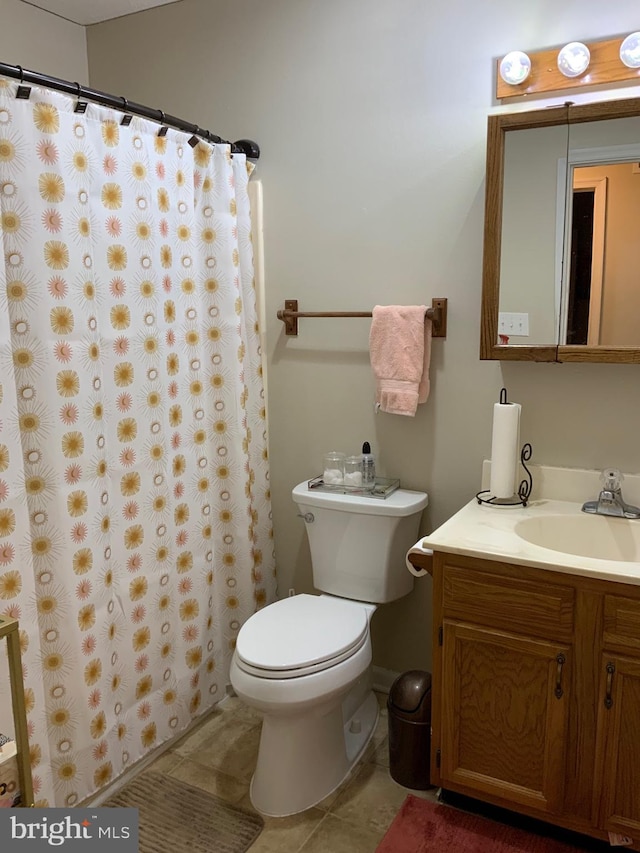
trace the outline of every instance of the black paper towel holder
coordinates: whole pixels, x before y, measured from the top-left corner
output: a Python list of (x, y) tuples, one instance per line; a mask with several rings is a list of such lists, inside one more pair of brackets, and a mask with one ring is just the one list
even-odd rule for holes
[(521, 449), (520, 458), (520, 462), (526, 473), (526, 478), (521, 481), (518, 488), (518, 492), (509, 498), (499, 498), (491, 494), (491, 490), (482, 490), (476, 494), (476, 498), (479, 504), (485, 504), (499, 507), (522, 506), (526, 507), (532, 491), (533, 483), (532, 475), (525, 463), (530, 460), (532, 453), (532, 445), (526, 442)]

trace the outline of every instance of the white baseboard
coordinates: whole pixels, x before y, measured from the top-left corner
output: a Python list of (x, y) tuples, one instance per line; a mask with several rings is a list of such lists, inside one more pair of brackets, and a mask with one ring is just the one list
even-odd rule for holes
[(388, 694), (393, 683), (400, 674), (400, 673), (380, 667), (374, 665), (372, 668), (373, 674), (373, 689), (378, 692)]

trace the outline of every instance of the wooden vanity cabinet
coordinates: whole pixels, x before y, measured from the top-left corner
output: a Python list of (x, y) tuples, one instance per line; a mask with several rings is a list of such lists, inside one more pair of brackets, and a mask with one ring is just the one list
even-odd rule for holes
[(434, 634), (431, 778), (432, 784), (604, 839), (609, 831), (633, 837), (633, 849), (640, 849), (640, 587), (512, 564), (439, 552), (422, 566), (419, 554), (414, 563), (431, 571), (433, 579)]
[(593, 808), (598, 811), (600, 826), (605, 830), (630, 836), (640, 844), (640, 658), (634, 659), (607, 654), (603, 656), (603, 667), (609, 670), (604, 677), (601, 696), (612, 702), (609, 712), (601, 714), (601, 726), (599, 742), (599, 764)]
[[(443, 643), (443, 676), (442, 681), (443, 709), (441, 720), (441, 777), (466, 789), (488, 794), (547, 812), (557, 811), (561, 806), (564, 786), (563, 769), (568, 702), (566, 689), (560, 688), (560, 699), (554, 697), (555, 672), (564, 669), (558, 659), (569, 660), (570, 649), (559, 644), (549, 643), (506, 632), (479, 629), (461, 623), (445, 621)], [(557, 680), (559, 684), (566, 675), (564, 670)]]
[(636, 842), (640, 842), (640, 596), (609, 594), (604, 596), (603, 633), (603, 651), (601, 659), (601, 680), (598, 701), (599, 709), (597, 755), (598, 762), (594, 795), (594, 807), (597, 811), (600, 826), (607, 830), (633, 837)]

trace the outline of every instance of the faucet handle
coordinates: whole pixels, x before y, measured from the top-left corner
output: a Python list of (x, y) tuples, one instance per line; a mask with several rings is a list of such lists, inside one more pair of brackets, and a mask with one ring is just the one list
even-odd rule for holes
[(621, 484), (624, 478), (622, 474), (618, 469), (608, 468), (602, 471), (600, 478), (604, 490), (616, 491), (621, 488)]

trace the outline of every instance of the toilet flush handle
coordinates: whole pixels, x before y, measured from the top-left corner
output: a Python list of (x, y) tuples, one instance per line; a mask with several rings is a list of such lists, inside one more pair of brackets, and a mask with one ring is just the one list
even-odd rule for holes
[(313, 513), (309, 512), (305, 513), (297, 513), (297, 516), (303, 518), (306, 523), (313, 523), (315, 519)]

